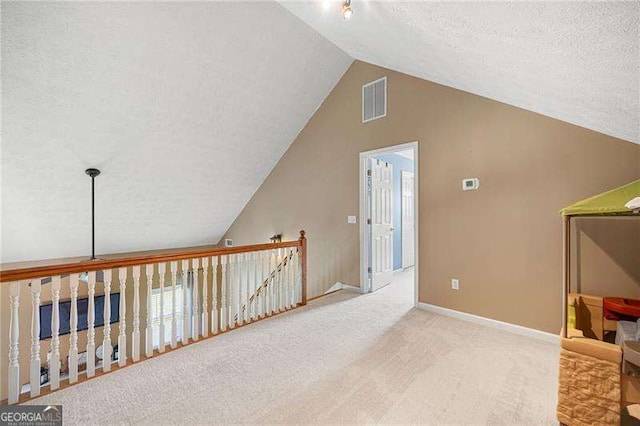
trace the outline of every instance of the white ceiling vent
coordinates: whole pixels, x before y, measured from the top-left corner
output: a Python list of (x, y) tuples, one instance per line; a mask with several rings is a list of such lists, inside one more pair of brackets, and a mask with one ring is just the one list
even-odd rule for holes
[(362, 90), (362, 122), (365, 123), (380, 118), (385, 117), (387, 112), (387, 77), (382, 78), (377, 80), (363, 85)]

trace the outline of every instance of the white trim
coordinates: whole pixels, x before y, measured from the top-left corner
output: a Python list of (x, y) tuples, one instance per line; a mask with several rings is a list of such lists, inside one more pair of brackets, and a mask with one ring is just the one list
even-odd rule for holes
[(409, 151), (404, 151), (396, 152), (395, 154), (412, 160), (414, 159), (412, 150), (407, 150)]
[(419, 143), (417, 141), (387, 147), (363, 152), (359, 153), (359, 184), (360, 246), (360, 293), (366, 293), (370, 292), (370, 280), (368, 279), (367, 264), (368, 254), (370, 250), (370, 244), (367, 245), (368, 236), (367, 227), (367, 219), (369, 215), (367, 210), (366, 183), (366, 167), (368, 159), (381, 154), (407, 150), (413, 150), (414, 154), (414, 221), (414, 245), (415, 262), (414, 269), (414, 306), (418, 307), (419, 295), (419, 228), (420, 224), (419, 215), (419, 199), (420, 195), (419, 188)]
[(362, 292), (360, 287), (346, 284), (340, 282), (336, 282), (331, 288), (324, 293), (324, 294), (328, 294), (339, 290), (344, 290), (361, 294)]
[(526, 327), (496, 320), (471, 314), (421, 302), (419, 302), (417, 307), (423, 310), (442, 315), (502, 330), (508, 332), (524, 336), (559, 345), (559, 336), (554, 334)]
[(348, 285), (346, 284), (342, 284), (343, 291), (344, 290), (358, 293), (362, 293), (362, 289), (360, 287), (356, 286)]
[[(416, 194), (415, 187), (416, 183), (415, 174), (416, 173), (403, 170), (401, 172), (401, 182), (400, 189), (401, 193), (400, 214), (400, 221), (401, 243), (401, 269), (409, 268), (414, 266), (415, 262), (415, 252), (414, 255), (414, 264), (410, 265), (405, 265), (404, 250), (404, 241), (403, 210), (404, 212), (403, 203), (403, 195), (405, 179), (408, 177), (412, 178), (414, 182), (412, 200), (415, 206), (416, 200)], [(414, 236), (415, 234), (415, 228), (417, 223), (417, 219), (416, 217), (413, 218)], [(414, 164), (415, 167), (415, 161)]]
[[(387, 107), (388, 95), (387, 88), (388, 84), (386, 75), (383, 77), (365, 84), (362, 87), (362, 91), (361, 95), (362, 99), (361, 101), (362, 107), (362, 124), (367, 123), (374, 120), (386, 117), (387, 113)], [(384, 80), (385, 82), (384, 86), (385, 90), (384, 115), (376, 116), (365, 120), (364, 115), (364, 94), (365, 88), (373, 85)], [(374, 91), (374, 108), (375, 106), (375, 89)]]

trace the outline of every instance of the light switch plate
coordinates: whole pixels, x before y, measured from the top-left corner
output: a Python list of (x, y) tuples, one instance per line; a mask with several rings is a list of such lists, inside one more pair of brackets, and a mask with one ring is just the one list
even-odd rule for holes
[(347, 223), (350, 224), (356, 224), (357, 222), (357, 217), (354, 215), (349, 215), (347, 219)]
[(454, 278), (455, 279), (451, 279), (451, 288), (454, 290), (459, 290), (459, 280)]

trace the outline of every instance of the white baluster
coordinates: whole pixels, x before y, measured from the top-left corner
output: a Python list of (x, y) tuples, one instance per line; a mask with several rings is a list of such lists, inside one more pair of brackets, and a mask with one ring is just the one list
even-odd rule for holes
[(201, 335), (206, 338), (209, 334), (209, 330), (208, 319), (209, 315), (208, 306), (208, 281), (209, 283), (208, 275), (209, 267), (208, 263), (210, 259), (206, 257), (200, 259), (200, 264), (203, 270), (202, 287), (202, 304)]
[(238, 254), (238, 263), (237, 268), (238, 272), (237, 281), (238, 300), (237, 307), (238, 311), (237, 318), (237, 325), (242, 325), (244, 322), (244, 301), (243, 297), (244, 287), (244, 279), (246, 275), (244, 268), (246, 268), (246, 254)]
[(282, 290), (281, 281), (282, 275), (283, 259), (281, 255), (281, 249), (277, 249), (276, 262), (276, 287), (275, 285), (276, 293), (276, 313), (280, 313), (282, 309)]
[(18, 402), (20, 391), (19, 353), (19, 306), (20, 286), (20, 282), (12, 282), (9, 289), (10, 303), (10, 317), (9, 340), (9, 356), (8, 379), (8, 404), (14, 404)]
[(217, 334), (219, 329), (218, 322), (219, 315), (218, 308), (218, 271), (219, 257), (212, 257), (212, 298), (211, 321), (211, 330), (212, 334)]
[(268, 283), (267, 279), (267, 275), (266, 270), (269, 268), (265, 268), (266, 256), (266, 252), (260, 252), (261, 264), (261, 283), (262, 287), (261, 298), (261, 317), (265, 317), (267, 313), (267, 283)]
[(258, 274), (259, 270), (258, 263), (258, 258), (259, 252), (252, 252), (252, 262), (253, 270), (252, 285), (253, 293), (252, 291), (251, 309), (250, 313), (251, 313), (250, 319), (253, 321), (257, 319), (258, 305), (258, 298), (259, 278)]
[(139, 292), (141, 271), (141, 266), (137, 265), (132, 267), (134, 290), (133, 313), (133, 326), (131, 346), (132, 358), (133, 362), (138, 362), (140, 358), (140, 296)]
[(228, 263), (229, 255), (225, 255), (221, 257), (221, 265), (222, 269), (221, 280), (221, 302), (220, 315), (221, 321), (220, 328), (222, 332), (226, 331), (229, 321), (229, 317), (227, 309), (227, 299), (228, 277)]
[(192, 329), (192, 339), (195, 341), (199, 340), (199, 331), (200, 329), (199, 324), (200, 320), (199, 281), (199, 272), (197, 264), (196, 259), (192, 259), (192, 264), (193, 290), (193, 306)]
[(145, 344), (145, 353), (146, 357), (153, 357), (153, 319), (152, 315), (153, 311), (152, 302), (153, 274), (154, 275), (154, 264), (149, 264), (145, 266), (146, 282), (147, 286), (146, 321)]
[(252, 282), (252, 275), (251, 271), (253, 260), (253, 253), (246, 253), (246, 292), (245, 315), (245, 320), (248, 324), (252, 319), (252, 302), (251, 298), (253, 295), (251, 290)]
[(284, 311), (284, 302), (285, 298), (284, 289), (284, 275), (285, 277), (284, 271), (285, 267), (283, 251), (282, 249), (278, 249), (278, 263), (279, 267), (278, 276), (278, 293), (279, 299), (278, 308), (279, 312)]
[(170, 261), (169, 264), (169, 269), (167, 274), (171, 276), (172, 286), (172, 301), (171, 324), (171, 338), (170, 345), (173, 350), (177, 347), (177, 286), (177, 261)]
[(289, 290), (288, 307), (292, 309), (295, 305), (295, 279), (294, 281), (295, 273), (295, 267), (293, 256), (293, 252), (291, 252), (288, 258), (289, 270), (289, 275), (288, 286)]
[(122, 266), (119, 270), (120, 299), (119, 304), (119, 311), (120, 319), (119, 324), (118, 347), (118, 365), (123, 368), (126, 364), (127, 356), (127, 346), (126, 323), (126, 290), (127, 268)]
[(87, 377), (93, 377), (95, 373), (95, 301), (96, 271), (92, 271), (88, 273), (88, 279), (87, 283), (88, 287), (88, 309), (87, 320), (88, 324), (87, 341), (87, 365), (86, 369), (87, 373)]
[(190, 317), (189, 313), (188, 294), (188, 278), (189, 260), (182, 260), (181, 266), (182, 282), (183, 304), (183, 310), (182, 333), (182, 342), (184, 345), (188, 344), (189, 337), (190, 331), (189, 321)]
[(31, 281), (30, 287), (32, 298), (31, 334), (31, 352), (30, 375), (30, 394), (32, 398), (40, 395), (40, 373), (41, 369), (40, 350), (40, 310), (41, 288), (41, 282), (40, 278), (35, 280)]
[[(71, 298), (70, 321), (70, 346), (68, 358), (69, 383), (72, 384), (78, 381), (78, 331), (77, 333), (78, 325), (78, 315), (77, 306), (79, 282), (79, 274), (75, 273), (70, 275), (70, 290)], [(38, 384), (39, 382), (39, 371), (38, 373)], [(33, 384), (31, 386), (33, 390)]]
[(60, 384), (60, 352), (59, 329), (60, 322), (59, 317), (60, 286), (61, 280), (60, 276), (53, 276), (51, 283), (52, 309), (52, 315), (51, 330), (52, 334), (51, 347), (51, 355), (49, 363), (49, 369), (50, 389), (53, 390), (58, 389)]
[(241, 325), (244, 323), (243, 296), (243, 290), (244, 288), (243, 283), (243, 279), (246, 275), (244, 272), (243, 268), (246, 268), (246, 254), (240, 254), (238, 262), (238, 278), (237, 282), (238, 300), (237, 307), (238, 311), (237, 316), (237, 325)]
[(274, 258), (275, 260), (273, 249), (267, 252), (267, 301), (267, 316), (273, 314), (274, 304), (274, 287), (275, 283), (273, 270), (274, 271), (275, 266)]
[(161, 353), (165, 352), (166, 346), (165, 336), (164, 311), (164, 288), (166, 269), (166, 264), (163, 262), (158, 264), (159, 282), (160, 302), (159, 325), (159, 344), (158, 351)]
[(107, 372), (111, 371), (112, 346), (111, 343), (111, 327), (110, 323), (111, 311), (111, 295), (112, 273), (112, 269), (107, 269), (103, 271), (104, 291), (104, 309), (103, 320), (104, 324), (103, 331), (103, 344), (102, 342), (103, 351), (102, 368), (103, 372)]
[(286, 311), (288, 294), (287, 289), (288, 285), (287, 281), (288, 277), (288, 268), (289, 266), (285, 248), (283, 249), (281, 274), (281, 293), (282, 297), (281, 302), (281, 311)]
[(274, 296), (274, 313), (279, 313), (279, 306), (280, 308), (279, 301), (279, 272), (280, 262), (279, 249), (274, 250), (274, 257), (275, 255), (274, 264), (273, 286)]
[(294, 279), (294, 283), (296, 291), (295, 301), (296, 307), (301, 301), (301, 285), (300, 280), (301, 276), (300, 271), (299, 253), (299, 249), (296, 247), (294, 250), (295, 261), (294, 266), (294, 271), (295, 275)]
[(235, 327), (235, 312), (237, 308), (237, 305), (235, 301), (236, 297), (235, 283), (236, 275), (237, 275), (235, 270), (236, 266), (236, 256), (237, 255), (233, 254), (229, 256), (229, 261), (228, 276), (229, 282), (228, 295), (229, 299), (228, 302), (228, 311), (229, 315), (228, 322), (229, 328), (232, 329)]
[(289, 292), (289, 274), (290, 266), (288, 254), (286, 247), (284, 250), (282, 278), (283, 290), (282, 289), (283, 295), (283, 309), (286, 310), (289, 308), (290, 293)]

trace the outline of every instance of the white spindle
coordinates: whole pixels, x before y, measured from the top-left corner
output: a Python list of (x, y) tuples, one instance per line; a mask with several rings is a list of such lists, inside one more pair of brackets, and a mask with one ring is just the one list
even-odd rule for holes
[(153, 336), (152, 297), (153, 280), (154, 270), (154, 265), (149, 264), (145, 266), (145, 272), (147, 288), (146, 330), (145, 335), (145, 351), (146, 357), (153, 357)]
[(251, 302), (250, 298), (252, 297), (251, 286), (252, 279), (251, 278), (251, 271), (252, 265), (253, 253), (246, 253), (246, 288), (245, 311), (245, 322), (251, 322), (252, 310)]
[(181, 266), (182, 282), (183, 302), (183, 306), (182, 337), (182, 343), (186, 345), (189, 339), (189, 326), (190, 320), (189, 309), (187, 293), (188, 285), (188, 278), (189, 260), (182, 260)]
[(280, 249), (275, 250), (276, 255), (275, 259), (274, 278), (274, 282), (275, 304), (274, 302), (275, 314), (280, 312), (280, 265), (281, 260), (280, 253)]
[(238, 255), (237, 260), (237, 303), (236, 310), (237, 308), (236, 325), (239, 326), (244, 323), (244, 301), (243, 297), (244, 287), (244, 279), (246, 275), (244, 271), (244, 268), (246, 264), (245, 258), (246, 254), (243, 253)]
[(19, 355), (19, 308), (20, 282), (12, 282), (9, 289), (10, 303), (10, 317), (9, 340), (9, 356), (8, 379), (8, 403), (13, 404), (18, 402), (20, 391)]
[(88, 287), (88, 309), (87, 320), (88, 324), (87, 341), (87, 365), (86, 369), (87, 373), (87, 377), (93, 377), (95, 373), (95, 301), (96, 271), (92, 271), (88, 273), (88, 279), (87, 283)]
[(285, 255), (286, 249), (279, 249), (279, 262), (280, 266), (279, 277), (279, 298), (280, 296), (279, 311), (281, 312), (285, 312), (286, 296), (286, 272)]
[(293, 252), (295, 258), (295, 262), (293, 264), (294, 269), (294, 273), (293, 284), (296, 290), (294, 299), (296, 307), (300, 303), (300, 299), (302, 296), (302, 290), (300, 284), (300, 260), (298, 248), (296, 247)]
[(60, 384), (60, 351), (59, 328), (60, 323), (59, 316), (60, 286), (61, 280), (60, 276), (53, 276), (51, 283), (52, 309), (52, 315), (51, 330), (52, 334), (51, 347), (51, 354), (49, 364), (49, 369), (50, 389), (53, 390), (58, 389)]
[(271, 250), (267, 253), (268, 259), (267, 279), (268, 281), (267, 306), (267, 315), (272, 315), (274, 311), (275, 289), (274, 290), (275, 282), (275, 271), (274, 273), (276, 263), (275, 262), (275, 254), (273, 250)]
[(266, 252), (262, 251), (260, 255), (261, 261), (261, 283), (262, 287), (261, 298), (261, 317), (266, 316), (267, 312), (267, 287), (268, 283), (267, 276), (267, 272), (265, 271), (269, 268), (265, 268), (266, 256)]
[(104, 324), (103, 329), (103, 344), (102, 342), (103, 351), (102, 368), (103, 372), (107, 372), (111, 371), (112, 346), (111, 343), (111, 327), (110, 323), (111, 311), (111, 295), (112, 273), (112, 269), (107, 269), (103, 271), (104, 297), (104, 309), (103, 320)]
[(126, 291), (127, 269), (126, 267), (120, 267), (118, 272), (119, 272), (120, 299), (119, 304), (119, 311), (120, 319), (119, 324), (118, 347), (118, 364), (121, 368), (126, 365), (127, 355), (127, 346), (126, 323)]
[(229, 328), (232, 329), (235, 327), (235, 312), (237, 309), (237, 305), (235, 301), (236, 297), (235, 285), (236, 273), (236, 256), (236, 254), (229, 255), (229, 260), (228, 277), (229, 281), (228, 296), (229, 297), (228, 304), (228, 310), (229, 316), (228, 320)]
[(289, 272), (289, 281), (288, 279), (289, 296), (287, 300), (289, 309), (295, 307), (295, 300), (294, 302), (295, 296), (295, 266), (293, 256), (293, 252), (291, 252), (288, 258)]
[(164, 288), (166, 269), (166, 264), (162, 262), (158, 264), (159, 282), (160, 305), (159, 320), (159, 344), (158, 351), (161, 353), (165, 352), (166, 346), (165, 338), (164, 309)]
[(284, 252), (282, 271), (283, 295), (283, 309), (285, 310), (289, 308), (290, 295), (289, 288), (289, 275), (290, 265), (289, 261), (288, 252), (285, 247)]
[(137, 363), (140, 359), (140, 296), (139, 291), (141, 271), (140, 265), (132, 267), (134, 289), (133, 312), (133, 327), (131, 344), (132, 360)]
[(196, 259), (192, 259), (192, 264), (193, 291), (193, 306), (192, 329), (192, 339), (195, 341), (199, 340), (199, 331), (200, 329), (199, 324), (200, 320), (199, 293), (199, 272), (197, 264)]
[[(68, 359), (69, 383), (72, 384), (78, 381), (78, 331), (77, 333), (78, 325), (78, 316), (77, 305), (79, 282), (79, 274), (70, 274), (70, 290), (71, 298), (70, 321), (70, 346)], [(39, 372), (38, 374), (38, 382), (39, 380)], [(31, 386), (33, 389), (33, 384)]]
[(40, 395), (40, 372), (41, 368), (40, 351), (40, 310), (41, 288), (41, 282), (40, 278), (35, 280), (31, 281), (30, 287), (32, 298), (31, 332), (31, 351), (30, 374), (30, 394), (32, 398)]
[(244, 314), (243, 309), (243, 276), (245, 276), (243, 269), (246, 265), (246, 254), (239, 254), (237, 260), (237, 282), (236, 286), (237, 292), (237, 301), (236, 305), (237, 313), (236, 317), (238, 326), (242, 325), (244, 322), (243, 318)]
[(253, 290), (253, 299), (251, 303), (252, 307), (251, 314), (251, 319), (255, 321), (258, 317), (258, 291), (260, 283), (259, 276), (259, 252), (253, 252), (252, 255), (253, 259), (252, 263), (253, 267), (253, 282), (252, 286)]
[(220, 327), (221, 331), (226, 331), (229, 321), (229, 317), (227, 309), (227, 299), (228, 277), (228, 268), (229, 256), (225, 255), (221, 257), (221, 265), (222, 269), (221, 280), (221, 303), (220, 314), (221, 322)]
[(219, 329), (218, 320), (219, 316), (218, 307), (218, 271), (219, 257), (213, 257), (212, 260), (212, 297), (211, 320), (211, 330), (212, 334), (217, 334)]
[(172, 301), (171, 324), (171, 338), (170, 345), (173, 350), (177, 347), (177, 286), (176, 288), (177, 280), (177, 261), (171, 261), (169, 264), (169, 269), (168, 273), (171, 277), (172, 285)]
[(202, 287), (202, 304), (201, 335), (206, 338), (209, 334), (209, 328), (208, 319), (209, 315), (208, 306), (208, 284), (209, 258), (205, 257), (200, 259), (200, 264), (203, 270)]

